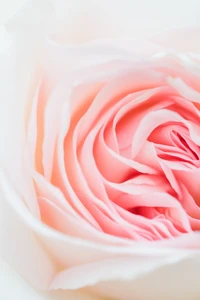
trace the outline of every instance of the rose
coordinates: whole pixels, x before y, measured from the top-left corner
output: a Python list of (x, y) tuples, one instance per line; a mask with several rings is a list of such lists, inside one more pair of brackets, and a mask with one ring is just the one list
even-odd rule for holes
[[(195, 126), (198, 115), (198, 55), (180, 53), (154, 44), (146, 43), (147, 47), (129, 40), (99, 41), (76, 47), (67, 47), (60, 44), (61, 36), (57, 37), (57, 43), (52, 43), (53, 36), (44, 48), (45, 58), (41, 59), (37, 65), (32, 52), (26, 51), (31, 58), (34, 67), (39, 65), (41, 69), (31, 75), (29, 70), (36, 71), (26, 64), (19, 69), (27, 68), (27, 79), (30, 79), (32, 90), (24, 82), (22, 91), (18, 81), (16, 90), (9, 72), (9, 82), (13, 89), (5, 90), (6, 101), (1, 120), (7, 129), (4, 133), (4, 148), (1, 155), (3, 172), (1, 184), (7, 202), (3, 202), (4, 242), (11, 243), (6, 245), (6, 255), (12, 257), (12, 263), (36, 286), (42, 288), (76, 288), (98, 284), (96, 288), (111, 296), (128, 299), (134, 296), (132, 289), (126, 294), (126, 285), (131, 289), (133, 279), (169, 263), (177, 263), (184, 258), (187, 264), (193, 251), (188, 250), (188, 246), (198, 249), (197, 233), (188, 235), (182, 233), (198, 229), (198, 207), (194, 202), (196, 190), (196, 176), (198, 172), (197, 157), (198, 133)], [(133, 147), (134, 158), (131, 166), (127, 151), (122, 153), (120, 160), (126, 166), (151, 175), (137, 177), (134, 183), (127, 180), (123, 191), (118, 195), (120, 175), (132, 176), (121, 165), (117, 173), (115, 164), (111, 171), (107, 168), (105, 152), (102, 148), (103, 143), (94, 131), (101, 120), (98, 109), (92, 111), (91, 118), (97, 113), (98, 119), (87, 129), (90, 119), (80, 123), (79, 138), (86, 132), (81, 150), (77, 140), (75, 146), (80, 162), (76, 165), (73, 157), (68, 157), (72, 152), (70, 132), (75, 136), (77, 130), (68, 128), (70, 119), (70, 127), (83, 113), (83, 105), (87, 105), (91, 111), (94, 106), (94, 94), (98, 94), (98, 102), (102, 93), (106, 99), (105, 104), (109, 104), (108, 92), (110, 87), (112, 104), (101, 112), (107, 123), (112, 120), (111, 112), (116, 116), (132, 104), (129, 93), (137, 105), (133, 111), (138, 121), (132, 124), (134, 139), (140, 132), (133, 129), (148, 116), (156, 128), (148, 128), (147, 137), (143, 133)], [(100, 178), (97, 183), (109, 184), (106, 191), (111, 199), (115, 187), (115, 200), (123, 216), (110, 223), (107, 217), (108, 212), (110, 218), (117, 217), (108, 200), (103, 207), (102, 199), (106, 195), (96, 195), (102, 192), (94, 181), (96, 173), (91, 177), (84, 165), (83, 152), (90, 169), (96, 167), (90, 164), (94, 158), (84, 149), (91, 150), (89, 142), (93, 132), (96, 139), (96, 146), (94, 156), (98, 168), (105, 179)], [(159, 212), (158, 222), (151, 222), (150, 217), (151, 209), (135, 210), (132, 227), (127, 217), (127, 211), (120, 209), (124, 202), (130, 202), (127, 196), (127, 187), (130, 194), (130, 182), (135, 188), (137, 193), (135, 201), (137, 207), (138, 199), (144, 203), (149, 195), (154, 206), (156, 198), (165, 203), (164, 208), (152, 212)], [(188, 142), (182, 153), (182, 163), (173, 160), (177, 153), (167, 153), (168, 148), (156, 147), (156, 154), (150, 148), (151, 160), (145, 151), (148, 137), (150, 142), (158, 143), (167, 131), (173, 132), (177, 152)], [(66, 188), (60, 178), (63, 164), (58, 161), (64, 157), (55, 151), (62, 151), (59, 142), (67, 135), (65, 148), (66, 168), (70, 181)], [(159, 239), (179, 235), (183, 238), (151, 243), (143, 242), (149, 239)], [(42, 33), (39, 41), (32, 50), (37, 54), (42, 50)], [(186, 50), (183, 43), (180, 48), (189, 52), (199, 50), (191, 42)], [(121, 132), (116, 130), (118, 140), (128, 131), (125, 123)], [(19, 244), (21, 237), (23, 241), (27, 238), (29, 242), (23, 242), (20, 248), (15, 249), (15, 258), (13, 254), (13, 245)], [(23, 31), (16, 39), (18, 48), (25, 36)], [(25, 104), (16, 107), (16, 98), (18, 94)], [(156, 113), (161, 110), (162, 114), (158, 116), (163, 126), (155, 123)], [(109, 142), (109, 123), (103, 132)], [(115, 285), (115, 280), (126, 279), (126, 284)], [(19, 234), (15, 226), (16, 218), (20, 219)], [(138, 225), (140, 217), (135, 214), (144, 214), (146, 218)], [(81, 180), (73, 176), (80, 176), (79, 163), (83, 170)], [(65, 62), (62, 58), (60, 67), (59, 60), (64, 49)], [(98, 158), (99, 153), (105, 156), (103, 163)], [(15, 210), (8, 209), (9, 215), (4, 215), (10, 204)], [(10, 231), (15, 233), (15, 241), (11, 240)], [(142, 239), (143, 243), (123, 238)], [(149, 112), (144, 106), (146, 100), (150, 106)], [(73, 168), (77, 167), (73, 175), (70, 169), (71, 163)], [(36, 237), (29, 233), (28, 227), (35, 233)], [(43, 111), (43, 100), (48, 101)], [(36, 128), (35, 116), (36, 110), (38, 119)], [(106, 286), (101, 281), (108, 281), (110, 285)], [(29, 256), (34, 264), (27, 263)], [(62, 94), (73, 101), (66, 101)], [(117, 151), (108, 160), (109, 164)], [(131, 140), (129, 134), (124, 141)], [(180, 146), (181, 138), (186, 140)], [(177, 48), (174, 41), (171, 47)], [(97, 107), (101, 109), (102, 100)], [(162, 100), (161, 96), (165, 96), (167, 100)], [(8, 125), (7, 118), (9, 113), (10, 118)], [(84, 53), (89, 57), (86, 61)], [(49, 225), (47, 228), (41, 221)], [(89, 204), (96, 205), (93, 209)], [(38, 219), (41, 212), (42, 220)], [(158, 160), (161, 165), (158, 170)], [(26, 244), (27, 250), (22, 249)], [(108, 176), (115, 176), (114, 180)], [(174, 246), (180, 249), (175, 251)], [(6, 69), (10, 66), (6, 63)], [(170, 121), (176, 124), (166, 123)]]

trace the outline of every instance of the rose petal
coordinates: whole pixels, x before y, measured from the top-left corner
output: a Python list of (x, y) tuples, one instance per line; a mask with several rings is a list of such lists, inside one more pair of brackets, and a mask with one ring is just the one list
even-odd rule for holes
[[(42, 289), (47, 289), (50, 283), (50, 282), (56, 271), (56, 267), (51, 257), (46, 252), (42, 244), (27, 225), (23, 221), (20, 217), (19, 211), (23, 214), (30, 214), (20, 198), (15, 196), (15, 194), (8, 184), (3, 173), (0, 173), (2, 194), (1, 201), (0, 234), (1, 254), (4, 259), (16, 269), (17, 269), (19, 273), (35, 286), (38, 286)], [(15, 199), (13, 202), (12, 198)]]
[(102, 299), (91, 293), (90, 295), (84, 291), (59, 291), (43, 292), (37, 291), (27, 282), (13, 269), (3, 261), (1, 259), (0, 264), (0, 297), (3, 299), (7, 299), (12, 300), (18, 298), (22, 299), (26, 297), (26, 299), (33, 300), (63, 300), (67, 299), (80, 300), (92, 300), (97, 299), (95, 300)]

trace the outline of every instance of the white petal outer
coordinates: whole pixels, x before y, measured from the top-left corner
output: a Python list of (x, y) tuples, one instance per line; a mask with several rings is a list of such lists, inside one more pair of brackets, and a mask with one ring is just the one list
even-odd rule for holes
[[(131, 286), (135, 286), (137, 293), (137, 287), (134, 282), (140, 278), (145, 278), (150, 273), (154, 276), (159, 269), (163, 270), (165, 266), (170, 264), (175, 273), (177, 263), (184, 266), (186, 260), (190, 259), (193, 268), (190, 273), (190, 277), (193, 278), (192, 272), (196, 275), (196, 268), (198, 264), (192, 262), (200, 261), (197, 255), (198, 251), (188, 250), (179, 250), (174, 248), (146, 247), (141, 245), (132, 247), (118, 246), (106, 246), (100, 245), (74, 238), (69, 237), (54, 231), (42, 224), (28, 213), (17, 195), (7, 183), (5, 179), (1, 178), (1, 186), (7, 201), (2, 196), (2, 208), (3, 216), (1, 216), (1, 248), (7, 261), (13, 265), (18, 271), (34, 285), (39, 288), (54, 289), (78, 289), (87, 286), (93, 286), (94, 291), (100, 292), (104, 295), (110, 296), (113, 295), (115, 299), (131, 299), (135, 292)], [(56, 257), (61, 260), (66, 269), (57, 273), (47, 252), (51, 253)], [(185, 240), (181, 243), (199, 247), (199, 238), (197, 233), (191, 236), (185, 236)], [(129, 287), (129, 293), (124, 289), (124, 285)], [(45, 247), (45, 251), (40, 242), (41, 239)], [(144, 290), (146, 283), (148, 287), (148, 281), (144, 281)], [(9, 239), (5, 238), (5, 234), (9, 235)], [(165, 271), (161, 275), (165, 277)], [(126, 297), (122, 294), (126, 291)], [(161, 276), (160, 281), (164, 280)]]
[[(45, 250), (38, 238), (31, 229), (27, 226), (9, 203), (4, 197), (6, 196), (2, 190), (2, 184), (0, 187), (1, 198), (0, 199), (0, 244), (1, 256), (23, 276), (36, 287), (39, 283), (41, 289), (47, 289), (56, 271), (53, 261)], [(15, 205), (20, 207), (20, 202), (18, 203), (16, 198), (15, 200)], [(24, 207), (25, 211), (27, 209)]]
[(44, 292), (40, 292), (36, 290), (18, 274), (7, 264), (2, 260), (0, 260), (0, 299), (5, 300), (15, 300), (24, 299), (31, 300), (67, 300), (65, 299), (72, 300), (97, 300), (101, 298), (95, 297), (95, 295), (90, 295), (84, 291), (60, 291)]
[[(185, 257), (185, 255), (165, 259), (161, 258), (153, 259), (149, 257), (125, 257), (108, 259), (70, 268), (63, 271), (59, 273), (54, 279), (51, 284), (51, 288), (55, 289), (59, 288), (70, 289), (76, 289), (81, 287), (94, 285), (100, 282), (104, 281), (127, 280), (131, 280), (133, 281), (141, 275), (147, 274), (156, 268), (170, 263), (174, 263)], [(84, 276), (85, 273), (88, 276)]]
[(48, 298), (46, 298), (32, 287), (18, 274), (7, 264), (2, 260), (0, 260), (0, 299), (11, 300), (25, 299), (32, 300), (48, 300)]
[[(87, 285), (92, 286), (103, 294), (113, 298), (127, 300), (135, 298), (144, 299), (156, 299), (160, 290), (160, 298), (164, 299), (163, 294), (163, 289), (170, 290), (172, 285), (171, 293), (166, 299), (173, 299), (174, 294), (181, 299), (194, 299), (199, 298), (200, 292), (197, 282), (199, 267), (199, 258), (193, 249), (200, 249), (199, 233), (184, 236), (179, 239), (152, 244), (138, 244), (118, 246), (112, 246), (100, 245), (63, 235), (47, 227), (38, 220), (38, 211), (34, 204), (34, 197), (30, 182), (30, 192), (22, 195), (33, 200), (31, 207), (33, 214), (29, 213), (21, 199), (2, 174), (1, 179), (0, 235), (1, 249), (1, 255), (17, 270), (35, 286), (41, 289), (77, 289)], [(50, 30), (53, 18), (50, 2), (42, 0), (29, 1), (21, 13), (17, 14), (13, 20), (7, 24), (7, 30), (13, 34), (13, 54), (17, 60), (5, 67), (9, 71), (3, 74), (2, 81), (6, 77), (9, 84), (1, 95), (1, 99), (9, 99), (1, 113), (1, 129), (8, 128), (5, 132), (0, 131), (1, 139), (5, 142), (4, 146), (7, 151), (1, 151), (1, 159), (8, 155), (16, 169), (20, 175), (21, 162), (19, 158), (14, 164), (14, 158), (19, 157), (22, 149), (16, 147), (19, 141), (23, 144), (24, 133), (20, 134), (21, 130), (24, 126), (23, 122), (27, 100), (31, 98), (40, 73), (43, 45), (45, 33)], [(56, 264), (52, 257), (65, 269), (58, 274)], [(12, 74), (10, 82), (9, 73), (14, 68), (17, 74)], [(7, 109), (14, 112), (7, 121), (8, 113)], [(25, 75), (19, 80), (19, 71)], [(171, 287), (167, 282), (173, 278)], [(15, 132), (14, 140), (8, 137), (13, 137), (13, 132)], [(159, 278), (160, 282), (156, 282), (154, 278)], [(173, 285), (178, 282), (177, 288)], [(179, 250), (173, 247), (178, 246)], [(151, 287), (148, 282), (152, 283)]]
[[(40, 72), (45, 30), (43, 24), (47, 24), (44, 19), (44, 15), (48, 15), (48, 19), (50, 13), (45, 1), (30, 1), (6, 26), (12, 37), (12, 46), (9, 53), (1, 57), (1, 61), (0, 79), (2, 83), (0, 91), (1, 104), (0, 117), (0, 136), (4, 143), (0, 151), (0, 169), (5, 169), (7, 175), (13, 183), (20, 191), (25, 203), (30, 209), (35, 217), (39, 218), (39, 212), (33, 186), (23, 162), (24, 154), (25, 121), (28, 99), (31, 99), (35, 89)], [(1, 256), (33, 285), (45, 290), (47, 289), (56, 271), (55, 266), (52, 260), (33, 231), (27, 226), (16, 212), (10, 205), (2, 191), (2, 180), (0, 186), (0, 236)], [(14, 202), (19, 208), (21, 204), (26, 211), (25, 204)], [(13, 167), (14, 172), (4, 163), (5, 161)], [(27, 188), (21, 190), (22, 186)]]
[[(40, 214), (32, 182), (27, 173), (27, 167), (25, 163), (25, 155), (24, 151), (25, 143), (25, 123), (27, 120), (28, 109), (41, 73), (42, 66), (43, 48), (45, 41), (45, 36), (49, 27), (52, 22), (52, 18), (53, 11), (49, 1), (41, 1), (36, 0), (27, 3), (21, 11), (15, 15), (13, 19), (5, 26), (11, 35), (12, 43), (9, 53), (2, 54), (0, 58), (0, 81), (2, 82), (0, 92), (1, 105), (0, 114), (0, 137), (4, 142), (4, 146), (0, 148), (0, 168), (4, 168), (13, 184), (21, 191), (21, 187), (24, 186), (22, 195), (26, 204), (37, 218)], [(16, 170), (13, 173), (11, 169)]]
[(200, 259), (199, 257), (195, 257), (167, 264), (150, 273), (135, 280), (127, 279), (101, 282), (91, 289), (94, 289), (103, 295), (107, 295), (108, 299), (133, 300), (170, 300), (168, 299), (177, 300), (198, 300), (200, 293), (199, 277)]

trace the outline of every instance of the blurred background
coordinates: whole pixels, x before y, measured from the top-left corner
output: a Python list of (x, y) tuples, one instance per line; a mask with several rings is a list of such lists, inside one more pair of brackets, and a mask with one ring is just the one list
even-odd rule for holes
[[(127, 34), (134, 29), (139, 28), (142, 35), (147, 35), (171, 28), (176, 27), (195, 27), (200, 26), (200, 0), (64, 0), (70, 3), (69, 8), (69, 12), (71, 8), (74, 15), (74, 7), (78, 10), (80, 6), (83, 11), (86, 5), (88, 8), (88, 3), (90, 3), (92, 7), (90, 14), (96, 8), (96, 17), (102, 16), (107, 21), (104, 23), (110, 22), (115, 25), (116, 29), (122, 34), (126, 33)], [(6, 20), (10, 18), (27, 0), (0, 0), (0, 25), (4, 24)], [(52, 0), (58, 2), (63, 0)]]
[(28, 1), (26, 0), (0, 0), (0, 25), (4, 24), (8, 18), (10, 18), (20, 7), (21, 6), (26, 2)]

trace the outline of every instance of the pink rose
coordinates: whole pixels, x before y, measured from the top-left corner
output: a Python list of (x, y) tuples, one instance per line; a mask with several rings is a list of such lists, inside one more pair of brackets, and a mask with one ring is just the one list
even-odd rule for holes
[[(51, 30), (52, 16), (45, 5), (44, 11), (48, 16), (49, 24), (42, 13), (31, 23), (28, 7), (25, 20), (19, 15), (7, 26), (12, 35), (13, 46), (9, 58), (2, 63), (3, 79), (6, 84), (1, 89), (1, 97), (5, 100), (1, 110), (1, 138), (3, 145), (0, 156), (1, 162), (1, 187), (4, 197), (2, 204), (2, 223), (3, 257), (37, 288), (47, 290), (56, 289), (73, 290), (91, 286), (94, 291), (114, 299), (132, 299), (138, 295), (136, 284), (150, 273), (172, 266), (169, 272), (173, 273), (173, 267), (181, 268), (183, 260), (190, 275), (195, 269), (187, 262), (195, 259), (200, 245), (199, 233), (200, 225), (199, 191), (200, 179), (200, 64), (199, 30), (170, 32), (147, 41), (127, 38), (96, 40), (77, 45), (66, 44), (61, 22), (58, 27), (60, 32)], [(29, 27), (27, 36), (23, 22)], [(191, 295), (185, 287), (185, 296)]]

